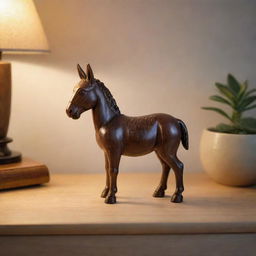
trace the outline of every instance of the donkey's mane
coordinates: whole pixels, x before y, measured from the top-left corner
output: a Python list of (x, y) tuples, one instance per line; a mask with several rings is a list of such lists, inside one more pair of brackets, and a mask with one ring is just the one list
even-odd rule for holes
[(119, 108), (116, 103), (116, 102), (108, 88), (104, 85), (104, 83), (97, 79), (96, 82), (98, 86), (98, 87), (102, 92), (107, 101), (107, 102), (109, 106), (116, 114), (120, 114), (120, 112)]

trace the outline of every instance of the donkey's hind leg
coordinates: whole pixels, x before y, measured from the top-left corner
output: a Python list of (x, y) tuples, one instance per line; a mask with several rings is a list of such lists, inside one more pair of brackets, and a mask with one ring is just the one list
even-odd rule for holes
[(178, 156), (173, 156), (171, 157), (173, 164), (173, 169), (175, 174), (176, 184), (176, 189), (173, 195), (172, 194), (171, 202), (178, 203), (182, 202), (183, 200), (182, 192), (184, 191), (183, 178), (183, 172), (184, 166), (182, 162), (176, 157)]
[(178, 159), (176, 155), (171, 154), (169, 155), (164, 152), (159, 152), (160, 155), (164, 160), (173, 170), (175, 175), (176, 185), (176, 189), (173, 195), (172, 194), (171, 202), (178, 203), (182, 202), (183, 200), (182, 192), (184, 191), (183, 178), (183, 169), (184, 167), (182, 162)]
[(157, 188), (154, 192), (153, 195), (155, 197), (164, 197), (165, 195), (165, 191), (167, 188), (167, 183), (168, 177), (170, 170), (170, 168), (168, 164), (163, 160), (159, 154), (159, 153), (156, 152), (156, 154), (160, 161), (162, 166), (162, 174), (159, 186)]

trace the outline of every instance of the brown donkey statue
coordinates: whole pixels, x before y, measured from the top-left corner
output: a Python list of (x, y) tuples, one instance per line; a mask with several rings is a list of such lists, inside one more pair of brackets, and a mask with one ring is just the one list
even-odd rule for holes
[(162, 175), (160, 183), (153, 195), (155, 197), (164, 197), (170, 168), (173, 168), (176, 180), (176, 189), (171, 199), (171, 202), (179, 203), (183, 201), (182, 191), (184, 191), (183, 180), (183, 163), (177, 158), (176, 154), (181, 140), (184, 149), (188, 149), (188, 132), (184, 122), (169, 115), (165, 114), (154, 114), (138, 117), (131, 117), (121, 114), (116, 102), (107, 87), (99, 80), (94, 78), (93, 72), (89, 64), (87, 66), (87, 75), (79, 65), (77, 65), (78, 72), (81, 80), (75, 89), (74, 95), (66, 111), (67, 115), (74, 119), (79, 119), (81, 114), (87, 110), (92, 109), (93, 118), (96, 134), (96, 139), (98, 144), (104, 152), (105, 156), (106, 180), (106, 185), (101, 195), (105, 199), (105, 203), (112, 204), (116, 203), (117, 179), (121, 155), (132, 156), (138, 156), (148, 154), (154, 150), (161, 163), (162, 167)]

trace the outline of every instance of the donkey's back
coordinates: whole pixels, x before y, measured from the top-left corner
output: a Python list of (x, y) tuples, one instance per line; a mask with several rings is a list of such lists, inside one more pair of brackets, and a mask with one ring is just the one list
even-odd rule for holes
[[(100, 140), (105, 140), (101, 142), (109, 141), (108, 145), (112, 145), (113, 149), (117, 149), (121, 151), (123, 155), (132, 156), (138, 156), (147, 154), (171, 142), (173, 146), (173, 150), (177, 149), (181, 138), (182, 132), (180, 127), (179, 120), (169, 115), (165, 114), (152, 114), (144, 116), (134, 117), (123, 115), (116, 117), (104, 127), (100, 128)], [(102, 145), (107, 143), (98, 143)]]

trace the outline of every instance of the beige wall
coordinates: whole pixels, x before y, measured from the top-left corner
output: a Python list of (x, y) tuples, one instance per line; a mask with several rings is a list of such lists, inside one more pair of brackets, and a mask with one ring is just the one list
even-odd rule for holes
[[(13, 62), (13, 107), (9, 135), (16, 139), (11, 148), (21, 150), (25, 155), (47, 163), (52, 172), (103, 172), (103, 155), (95, 140), (91, 113), (86, 113), (77, 122), (66, 117), (65, 108), (72, 93), (72, 87), (79, 81), (76, 69), (77, 62), (82, 65), (91, 64), (97, 78), (101, 79), (111, 90), (122, 112), (129, 115), (141, 115), (156, 112), (166, 112), (184, 120), (189, 128), (191, 149), (187, 152), (181, 147), (179, 153), (180, 158), (184, 161), (187, 171), (196, 171), (201, 169), (198, 152), (200, 137), (202, 130), (222, 120), (218, 115), (201, 110), (201, 106), (210, 104), (207, 97), (214, 93), (213, 82), (224, 81), (228, 72), (234, 73), (241, 80), (248, 79), (254, 87), (256, 83), (255, 65), (256, 61), (256, 2), (252, 0), (159, 0), (111, 0), (35, 0), (36, 4), (51, 46), (52, 54), (44, 56), (3, 56)], [(144, 157), (134, 158), (124, 157), (121, 163), (121, 171), (154, 171), (160, 169), (160, 164), (153, 153)]]

